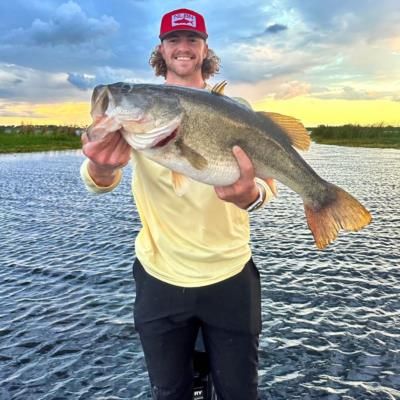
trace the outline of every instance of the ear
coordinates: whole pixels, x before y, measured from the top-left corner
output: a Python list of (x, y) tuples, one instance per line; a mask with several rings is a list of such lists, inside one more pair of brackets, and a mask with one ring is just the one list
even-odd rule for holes
[(204, 48), (203, 59), (204, 60), (207, 58), (208, 54), (208, 44), (205, 42)]

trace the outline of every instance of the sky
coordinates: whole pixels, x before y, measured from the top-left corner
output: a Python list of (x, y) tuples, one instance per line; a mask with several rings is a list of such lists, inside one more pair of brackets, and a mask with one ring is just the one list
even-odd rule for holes
[(40, 124), (87, 125), (91, 122), (89, 104), (94, 85), (123, 81), (130, 82), (163, 83), (162, 78), (156, 78), (148, 62), (151, 52), (159, 42), (158, 36), (161, 15), (182, 6), (204, 14), (209, 35), (208, 44), (221, 59), (221, 72), (210, 80), (211, 85), (224, 79), (229, 82), (225, 94), (246, 98), (256, 110), (272, 111), (293, 116), (301, 120), (306, 126), (355, 124), (370, 125), (380, 124), (400, 126), (400, 0), (234, 0), (219, 2), (212, 0), (171, 1), (167, 0), (15, 0), (0, 2), (0, 125), (27, 123)]

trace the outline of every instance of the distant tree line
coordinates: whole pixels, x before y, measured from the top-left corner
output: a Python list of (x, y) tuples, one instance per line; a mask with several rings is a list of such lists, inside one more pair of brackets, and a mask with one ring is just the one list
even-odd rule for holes
[(383, 124), (366, 126), (348, 124), (341, 126), (331, 126), (321, 125), (315, 128), (311, 128), (311, 137), (316, 143), (333, 144), (355, 146), (378, 147), (385, 147), (400, 148), (400, 127), (388, 126)]
[(62, 126), (58, 125), (37, 125), (27, 124), (21, 123), (21, 125), (16, 125), (0, 126), (0, 134), (21, 135), (29, 135), (62, 136), (80, 136), (86, 128), (75, 125)]

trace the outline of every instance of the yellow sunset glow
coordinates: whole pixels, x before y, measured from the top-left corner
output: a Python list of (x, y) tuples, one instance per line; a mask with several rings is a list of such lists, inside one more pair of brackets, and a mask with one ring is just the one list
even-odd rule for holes
[[(322, 100), (309, 97), (301, 96), (286, 100), (280, 100), (268, 99), (252, 103), (255, 111), (269, 111), (289, 115), (297, 118), (302, 121), (304, 125), (310, 127), (317, 126), (321, 124), (330, 125), (358, 124), (363, 125), (374, 125), (379, 124), (400, 126), (400, 102), (385, 100)], [(68, 102), (52, 104), (24, 104), (10, 105), (5, 109), (18, 116), (0, 117), (0, 125), (18, 125), (22, 123), (37, 125), (51, 124), (60, 125), (72, 125), (85, 126), (91, 123), (89, 102)]]
[(340, 125), (349, 124), (372, 125), (380, 124), (387, 125), (400, 126), (400, 102), (385, 100), (321, 100), (308, 97), (297, 97), (287, 100), (266, 100), (254, 103), (253, 106), (256, 111), (270, 111), (292, 116), (297, 118), (302, 121), (305, 126), (312, 127), (322, 124), (327, 125)]
[(3, 109), (10, 112), (10, 114), (14, 114), (17, 116), (0, 116), (0, 125), (19, 125), (22, 123), (36, 125), (70, 125), (85, 126), (91, 123), (90, 110), (90, 104), (87, 102), (64, 102), (66, 103), (46, 104), (28, 104), (28, 103), (6, 106), (3, 105)]

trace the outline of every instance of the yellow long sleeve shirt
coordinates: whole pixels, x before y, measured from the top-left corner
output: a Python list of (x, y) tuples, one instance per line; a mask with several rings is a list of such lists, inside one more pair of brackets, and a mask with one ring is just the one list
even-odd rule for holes
[[(199, 287), (219, 282), (231, 277), (240, 272), (251, 255), (249, 243), (249, 218), (247, 212), (230, 203), (220, 200), (211, 186), (191, 180), (187, 191), (182, 197), (177, 196), (173, 188), (170, 170), (146, 158), (134, 150), (132, 156), (134, 171), (132, 184), (133, 194), (142, 225), (135, 242), (136, 255), (149, 274), (167, 283), (184, 287)], [(110, 192), (120, 183), (122, 172), (118, 175), (113, 185), (106, 187), (98, 187), (88, 174), (87, 159), (81, 166), (81, 176), (89, 190), (96, 193)]]
[[(134, 174), (132, 184), (133, 194), (142, 225), (135, 242), (136, 255), (149, 274), (163, 281), (174, 285), (186, 287), (198, 287), (222, 281), (240, 272), (251, 255), (249, 244), (249, 224), (248, 213), (229, 203), (220, 200), (215, 193), (213, 187), (191, 180), (187, 192), (182, 196), (177, 196), (172, 186), (171, 174), (170, 170), (146, 158), (139, 153), (133, 152)], [(88, 189), (96, 193), (103, 193), (113, 190), (119, 183), (121, 176), (117, 178), (114, 184), (106, 188), (97, 186), (88, 173), (86, 159), (81, 168), (81, 175)]]

